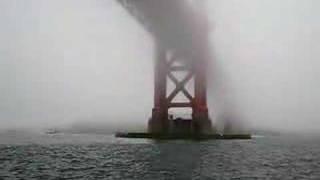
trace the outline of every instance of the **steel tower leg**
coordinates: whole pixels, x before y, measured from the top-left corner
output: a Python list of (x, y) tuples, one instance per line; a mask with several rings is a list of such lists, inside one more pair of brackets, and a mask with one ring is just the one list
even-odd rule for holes
[(149, 130), (149, 132), (156, 133), (164, 133), (168, 131), (168, 109), (166, 99), (166, 88), (167, 90), (166, 73), (167, 69), (166, 64), (166, 52), (164, 48), (157, 44), (156, 51), (154, 75), (154, 106), (152, 110), (152, 116), (149, 120), (148, 126)]
[(207, 102), (207, 87), (206, 70), (206, 66), (205, 62), (201, 62), (203, 63), (197, 63), (195, 77), (195, 93), (193, 109), (193, 115), (192, 115), (195, 132), (200, 133), (210, 133), (212, 130), (212, 126), (208, 111)]

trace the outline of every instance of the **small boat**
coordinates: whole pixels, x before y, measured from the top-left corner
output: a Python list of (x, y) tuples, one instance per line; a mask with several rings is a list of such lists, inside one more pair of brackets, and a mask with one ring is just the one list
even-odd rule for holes
[(61, 132), (56, 129), (49, 129), (44, 133), (49, 134), (56, 134)]

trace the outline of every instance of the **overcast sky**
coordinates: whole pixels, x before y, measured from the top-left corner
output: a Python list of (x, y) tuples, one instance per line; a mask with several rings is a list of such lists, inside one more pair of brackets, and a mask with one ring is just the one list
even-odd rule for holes
[[(106, 122), (114, 122), (118, 119), (142, 123), (146, 122), (151, 113), (153, 94), (153, 40), (114, 0), (57, 0), (51, 1), (31, 0), (27, 1), (9, 0), (0, 0), (0, 124), (1, 128), (66, 124), (81, 120), (105, 119)], [(212, 69), (208, 78), (210, 82), (209, 94), (210, 112), (213, 119), (229, 114), (244, 121), (253, 126), (287, 129), (320, 130), (320, 124), (320, 80), (320, 24), (319, 19), (320, 2), (316, 0), (210, 0), (208, 7), (211, 23), (211, 41), (213, 54)]]

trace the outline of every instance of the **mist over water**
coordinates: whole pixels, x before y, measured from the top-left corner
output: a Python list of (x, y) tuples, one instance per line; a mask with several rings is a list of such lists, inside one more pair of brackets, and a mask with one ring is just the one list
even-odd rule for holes
[[(125, 126), (138, 125), (145, 126), (151, 113), (153, 97), (153, 39), (116, 1), (87, 1), (83, 0), (59, 1), (49, 1), (31, 0), (26, 2), (3, 0), (0, 3), (0, 80), (0, 128), (68, 126), (76, 122), (99, 123), (103, 122), (108, 126)], [(211, 118), (215, 121), (225, 117), (245, 122), (246, 125), (258, 128), (299, 131), (320, 130), (318, 108), (320, 104), (319, 85), (319, 75), (320, 64), (317, 60), (320, 56), (320, 25), (318, 21), (320, 4), (317, 0), (254, 1), (250, 0), (237, 1), (209, 0), (208, 11), (211, 22), (212, 69), (208, 78), (210, 87), (208, 92)]]
[(211, 105), (223, 113), (230, 112), (235, 119), (240, 118), (254, 126), (279, 130), (306, 131), (319, 131), (319, 114), (318, 109), (320, 104), (319, 87), (319, 73), (320, 65), (318, 60), (320, 56), (319, 31), (320, 25), (318, 21), (320, 2), (309, 0), (301, 2), (296, 0), (274, 1), (238, 1), (232, 0), (230, 1), (210, 1), (210, 10), (213, 24), (212, 37), (214, 60), (213, 82), (211, 94), (215, 100)]

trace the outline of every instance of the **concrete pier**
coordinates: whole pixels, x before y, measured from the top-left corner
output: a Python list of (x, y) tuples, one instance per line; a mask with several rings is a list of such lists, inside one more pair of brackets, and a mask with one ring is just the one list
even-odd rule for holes
[(120, 133), (120, 132), (115, 134), (116, 137), (121, 138), (139, 138), (150, 139), (169, 140), (178, 140), (182, 139), (187, 140), (208, 140), (212, 139), (223, 140), (247, 140), (252, 138), (250, 134), (196, 134), (190, 133), (185, 134), (181, 133), (164, 133), (166, 134), (160, 133), (141, 133), (137, 132), (131, 133)]

